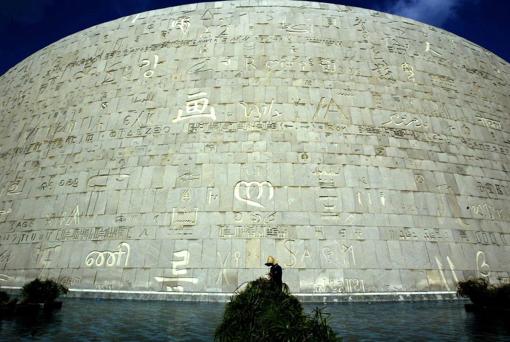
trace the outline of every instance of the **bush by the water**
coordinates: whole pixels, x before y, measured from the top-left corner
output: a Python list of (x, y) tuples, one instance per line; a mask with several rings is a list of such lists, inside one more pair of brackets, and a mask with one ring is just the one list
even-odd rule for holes
[(8, 303), (10, 298), (8, 294), (5, 292), (4, 291), (0, 291), (0, 304), (4, 304)]
[(46, 280), (42, 281), (38, 278), (24, 285), (21, 293), (24, 303), (51, 303), (55, 301), (59, 296), (68, 292), (68, 289), (64, 286), (52, 280)]
[(479, 279), (471, 279), (459, 282), (457, 289), (457, 294), (462, 297), (468, 297), (474, 305), (482, 307), (487, 307), (510, 308), (510, 284), (495, 286), (490, 285), (485, 279), (481, 278)]
[(270, 280), (260, 278), (249, 283), (243, 291), (233, 297), (226, 306), (222, 323), (217, 328), (215, 334), (215, 341), (231, 341), (311, 341), (332, 342), (341, 340), (330, 327), (324, 314), (317, 307), (311, 317), (305, 315), (301, 304), (298, 299), (290, 294), (286, 284), (283, 290), (278, 289)]

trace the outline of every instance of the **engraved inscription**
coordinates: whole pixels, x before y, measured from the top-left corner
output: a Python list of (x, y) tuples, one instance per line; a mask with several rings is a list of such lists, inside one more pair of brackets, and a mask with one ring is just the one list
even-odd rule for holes
[(180, 283), (186, 283), (197, 284), (199, 279), (192, 277), (184, 277), (188, 274), (188, 270), (185, 267), (189, 264), (190, 256), (190, 252), (187, 250), (181, 250), (173, 253), (172, 270), (172, 277), (155, 277), (155, 280), (162, 283), (166, 288), (166, 291), (171, 291), (183, 292), (184, 288)]
[(482, 251), (478, 251), (476, 255), (476, 266), (477, 272), (479, 277), (488, 278), (490, 275), (490, 267), (488, 263), (486, 261), (486, 257), (484, 252)]
[(93, 251), (88, 254), (85, 260), (85, 265), (88, 267), (101, 267), (105, 266), (107, 267), (122, 266), (122, 260), (124, 260), (123, 266), (127, 267), (129, 259), (130, 253), (130, 248), (129, 244), (122, 242), (117, 246), (116, 250), (110, 251)]
[(209, 100), (205, 92), (198, 92), (189, 95), (185, 106), (186, 110), (179, 109), (177, 113), (177, 117), (171, 121), (174, 122), (178, 122), (186, 120), (197, 118), (207, 118), (215, 121), (216, 119), (215, 111), (213, 107), (209, 105)]
[[(251, 206), (259, 208), (264, 208), (262, 201), (263, 199), (272, 200), (274, 195), (274, 191), (273, 187), (271, 183), (267, 181), (262, 182), (252, 181), (253, 182), (240, 181), (235, 185), (234, 190), (234, 195), (237, 200)], [(267, 196), (264, 196), (265, 192), (264, 190), (266, 187), (268, 191)], [(252, 192), (252, 188), (254, 189)], [(255, 194), (255, 196), (252, 195)]]

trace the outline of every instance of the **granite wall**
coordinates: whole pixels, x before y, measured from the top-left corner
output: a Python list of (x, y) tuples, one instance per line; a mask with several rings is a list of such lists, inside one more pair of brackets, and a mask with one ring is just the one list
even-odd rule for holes
[(292, 291), (302, 293), (356, 293), (434, 291), (454, 291), (456, 281), (471, 277), (486, 277), (493, 283), (508, 282), (510, 269), (509, 156), (510, 64), (480, 47), (447, 32), (408, 19), (356, 8), (300, 1), (235, 1), (189, 5), (142, 13), (89, 28), (46, 47), (18, 64), (0, 78), (0, 286), (19, 286), (36, 277), (56, 279), (76, 289), (211, 293), (234, 291), (240, 284), (267, 273), (264, 263), (268, 254), (277, 257)]

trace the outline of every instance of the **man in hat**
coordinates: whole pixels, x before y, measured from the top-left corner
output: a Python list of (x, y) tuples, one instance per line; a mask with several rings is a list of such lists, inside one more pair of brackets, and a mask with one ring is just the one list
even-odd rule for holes
[(274, 257), (270, 256), (269, 256), (265, 265), (270, 267), (269, 277), (272, 282), (277, 288), (281, 290), (282, 288), (282, 268), (278, 265), (277, 261)]

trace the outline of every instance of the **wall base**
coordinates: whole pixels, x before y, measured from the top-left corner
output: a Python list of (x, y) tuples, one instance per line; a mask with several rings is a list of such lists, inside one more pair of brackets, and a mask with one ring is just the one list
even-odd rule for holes
[[(308, 303), (331, 303), (370, 302), (389, 302), (422, 301), (461, 300), (454, 291), (431, 291), (429, 292), (391, 292), (369, 293), (302, 293), (294, 294), (301, 302)], [(181, 301), (200, 302), (228, 302), (233, 294), (231, 293), (180, 292), (133, 291), (107, 290), (81, 289), (70, 289), (69, 293), (64, 297), (69, 298), (89, 298), (112, 299), (140, 300)], [(0, 289), (11, 294), (15, 294), (19, 293), (20, 287), (12, 287), (2, 286)]]

